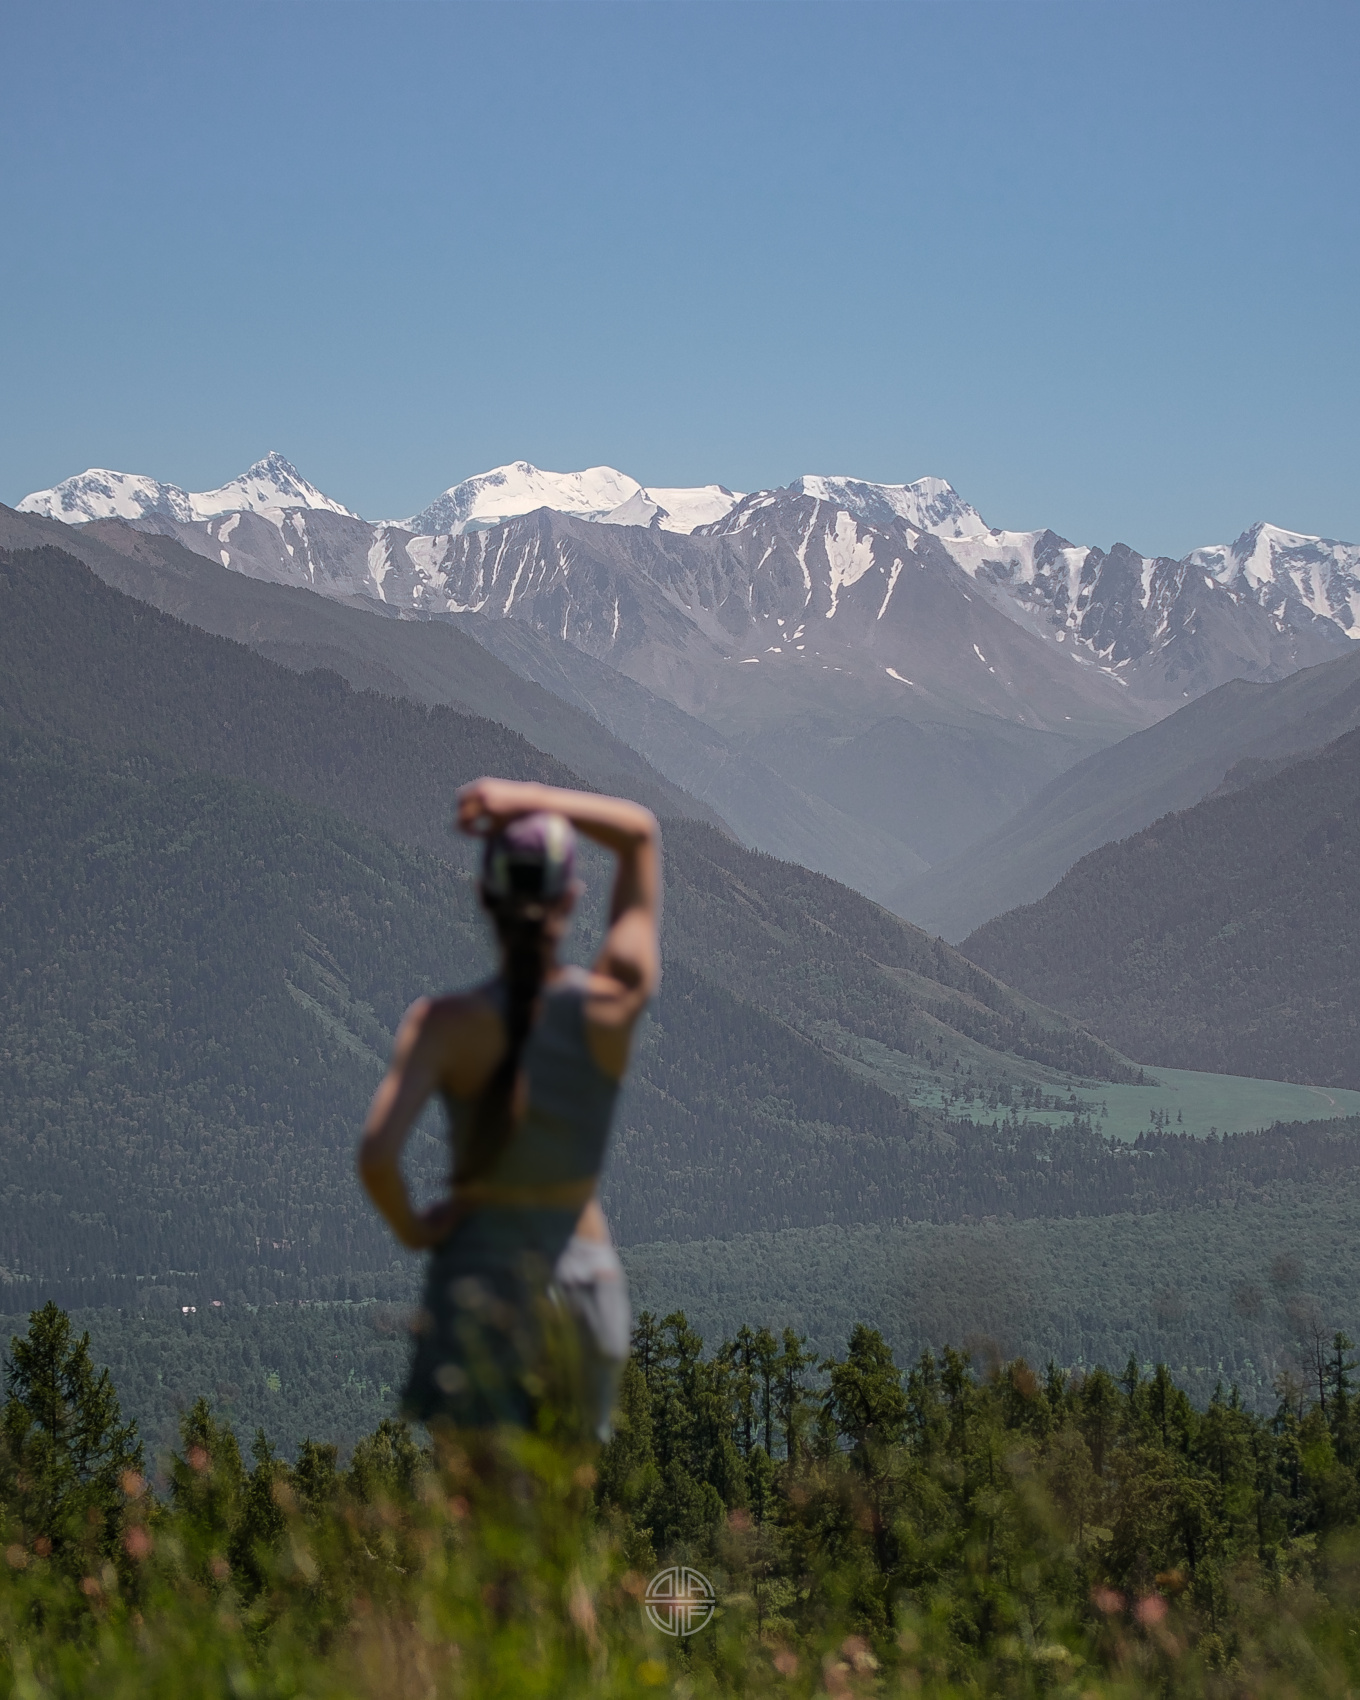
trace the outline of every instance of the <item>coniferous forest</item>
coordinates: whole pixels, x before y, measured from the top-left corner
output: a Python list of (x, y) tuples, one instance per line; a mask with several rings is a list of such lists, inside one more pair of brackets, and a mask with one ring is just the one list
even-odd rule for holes
[(962, 947), (972, 959), (1149, 1063), (1343, 1086), (1360, 1085), (1360, 1027), (1353, 994), (1360, 966), (1355, 894), (1360, 887), (1360, 732), (1350, 732), (1303, 759), (1242, 762), (1228, 774), (1219, 794), (1083, 858), (1046, 897), (977, 928)]
[[(546, 1405), (540, 1430), (476, 1460), (447, 1445), (434, 1453), (401, 1424), (386, 1419), (341, 1462), (333, 1445), (307, 1440), (287, 1463), (262, 1431), (238, 1437), (201, 1397), (183, 1412), (176, 1449), (154, 1468), (111, 1383), (59, 1307), (48, 1303), (11, 1344), (0, 1430), (0, 1621), (12, 1693), (391, 1696), (418, 1693), (903, 1695), (1349, 1694), (1359, 1676), (1360, 1428), (1351, 1340), (1340, 1332), (1320, 1347), (1314, 1382), (1281, 1378), (1273, 1411), (1255, 1416), (1224, 1388), (1198, 1411), (1163, 1365), (1074, 1375), (1013, 1359), (978, 1371), (952, 1347), (900, 1367), (878, 1331), (859, 1324), (839, 1353), (821, 1359), (796, 1332), (743, 1327), (711, 1351), (682, 1314), (640, 1316), (614, 1436), (601, 1452), (584, 1448)], [(649, 1576), (676, 1564), (699, 1571), (714, 1615), (688, 1640), (657, 1632), (642, 1611)]]
[[(1347, 1210), (1360, 1189), (1355, 1118), (1229, 1129), (1190, 1139), (1161, 1111), (1128, 1143), (1106, 1135), (1101, 1094), (1149, 1077), (1145, 1063), (828, 878), (747, 850), (702, 817), (666, 818), (665, 982), (638, 1042), (604, 1195), (642, 1310), (615, 1437), (599, 1455), (553, 1427), (498, 1463), (444, 1456), (393, 1419), (416, 1267), (381, 1230), (353, 1181), (355, 1131), (403, 1009), (418, 990), (475, 979), (489, 959), (465, 855), (443, 830), (452, 790), (483, 769), (571, 784), (571, 772), (496, 723), (297, 674), (119, 595), (59, 551), (0, 556), (0, 985), (6, 1165), (0, 1208), (0, 1303), (12, 1336), (0, 1446), (0, 1622), (11, 1694), (155, 1692), (212, 1694), (941, 1693), (1345, 1692), (1354, 1678), (1351, 1542), (1360, 1513), (1351, 1331), (1360, 1336)], [(711, 1631), (679, 1644), (648, 1628), (638, 1596), (652, 1572), (673, 1562), (701, 1568), (719, 1594)], [(435, 1187), (447, 1158), (433, 1117), (410, 1155), (417, 1188)], [(603, 866), (588, 859), (578, 954), (599, 928)]]

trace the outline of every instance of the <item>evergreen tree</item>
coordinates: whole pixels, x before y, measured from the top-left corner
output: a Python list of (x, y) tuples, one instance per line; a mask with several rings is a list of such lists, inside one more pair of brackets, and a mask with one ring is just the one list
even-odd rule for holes
[(171, 1456), (171, 1502), (183, 1515), (184, 1526), (193, 1536), (197, 1572), (203, 1580), (220, 1586), (225, 1577), (225, 1554), (240, 1516), (246, 1476), (236, 1436), (228, 1426), (218, 1424), (206, 1399), (200, 1397), (180, 1421), (182, 1453)]
[(610, 1522), (622, 1531), (624, 1554), (630, 1567), (645, 1574), (655, 1567), (654, 1528), (656, 1504), (661, 1491), (661, 1477), (653, 1449), (651, 1395), (637, 1354), (625, 1363), (616, 1406), (613, 1434), (600, 1453), (596, 1481), (596, 1496)]
[(293, 1474), (293, 1481), (300, 1503), (310, 1515), (316, 1516), (335, 1500), (339, 1479), (337, 1467), (338, 1449), (334, 1443), (321, 1444), (306, 1438), (301, 1444)]
[[(425, 1464), (424, 1455), (413, 1439), (408, 1425), (399, 1419), (387, 1418), (356, 1446), (347, 1478), (350, 1488), (361, 1501), (370, 1503), (380, 1498), (397, 1499), (409, 1497), (414, 1491), (416, 1480)], [(257, 1438), (257, 1449), (263, 1439), (262, 1435)]]
[(245, 1478), (239, 1515), (228, 1548), (233, 1573), (238, 1585), (248, 1593), (258, 1593), (264, 1586), (271, 1557), (281, 1543), (286, 1527), (286, 1508), (291, 1498), (288, 1482), (289, 1472), (285, 1463), (277, 1457), (264, 1432), (261, 1428), (256, 1434), (252, 1449), (254, 1467)]
[(774, 1457), (774, 1425), (775, 1415), (773, 1392), (779, 1355), (779, 1346), (772, 1332), (765, 1326), (757, 1331), (751, 1347), (755, 1372), (760, 1384), (760, 1409), (763, 1447), (768, 1457)]
[(90, 1357), (88, 1332), (75, 1340), (69, 1316), (52, 1301), (30, 1315), (27, 1335), (13, 1337), (5, 1368), (8, 1399), (0, 1416), (4, 1445), (4, 1494), (29, 1538), (45, 1541), (72, 1566), (94, 1554), (116, 1552), (127, 1499), (139, 1491), (144, 1459), (135, 1421), (123, 1424), (119, 1402), (107, 1369), (97, 1372)]
[(902, 1436), (908, 1416), (908, 1406), (902, 1383), (902, 1377), (879, 1330), (858, 1323), (850, 1336), (846, 1358), (842, 1361), (830, 1360), (824, 1366), (828, 1374), (828, 1387), (824, 1397), (837, 1431), (857, 1453), (864, 1454), (892, 1444)]
[(783, 1431), (785, 1460), (792, 1467), (799, 1462), (801, 1436), (805, 1423), (807, 1408), (807, 1395), (804, 1383), (805, 1372), (817, 1363), (816, 1354), (808, 1350), (806, 1340), (789, 1327), (783, 1331), (781, 1349), (775, 1365), (774, 1398), (775, 1410)]
[(1347, 1355), (1354, 1349), (1354, 1342), (1342, 1331), (1337, 1331), (1333, 1337), (1328, 1373), (1330, 1396), (1328, 1415), (1337, 1454), (1342, 1463), (1354, 1464), (1356, 1455), (1356, 1415), (1353, 1391), (1352, 1373), (1356, 1367), (1356, 1360)]

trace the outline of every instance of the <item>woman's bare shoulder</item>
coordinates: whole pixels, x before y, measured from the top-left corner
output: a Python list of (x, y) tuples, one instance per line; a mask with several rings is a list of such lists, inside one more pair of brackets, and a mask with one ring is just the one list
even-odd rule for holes
[(434, 1053), (433, 1060), (444, 1089), (459, 1097), (476, 1096), (505, 1047), (505, 1031), (500, 1012), (486, 985), (421, 1000), (410, 1012), (419, 1024), (422, 1043)]
[(499, 1019), (498, 1007), (492, 995), (492, 985), (486, 984), (462, 990), (447, 992), (419, 999), (412, 1007), (413, 1013), (418, 1012), (422, 1024), (438, 1026), (481, 1020), (488, 1017)]

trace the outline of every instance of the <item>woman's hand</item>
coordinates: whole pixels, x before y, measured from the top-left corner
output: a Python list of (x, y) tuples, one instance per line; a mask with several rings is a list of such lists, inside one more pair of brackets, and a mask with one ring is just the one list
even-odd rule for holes
[(456, 802), (456, 823), (459, 830), (473, 837), (488, 837), (514, 818), (545, 808), (545, 787), (535, 784), (484, 777), (460, 788)]
[(410, 1249), (425, 1249), (435, 1247), (443, 1243), (467, 1213), (467, 1206), (452, 1198), (445, 1198), (413, 1214), (413, 1240), (410, 1244)]

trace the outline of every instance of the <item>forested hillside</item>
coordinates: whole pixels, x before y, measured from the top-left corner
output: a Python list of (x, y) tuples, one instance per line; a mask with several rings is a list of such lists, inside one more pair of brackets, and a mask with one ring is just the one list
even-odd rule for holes
[(963, 947), (973, 961), (1075, 1018), (1130, 1055), (1154, 1064), (1352, 1087), (1360, 1084), (1360, 734), (1350, 732), (1316, 754), (1250, 783), (1250, 770), (1234, 775), (1231, 789), (1082, 859), (1042, 901), (999, 917), (973, 933)]
[[(685, 1310), (702, 1334), (731, 1335), (754, 1313), (777, 1329), (792, 1327), (818, 1355), (831, 1351), (859, 1321), (874, 1325), (903, 1360), (952, 1340), (966, 1343), (983, 1363), (999, 1352), (1080, 1367), (1100, 1362), (1167, 1362), (1196, 1402), (1207, 1403), (1219, 1382), (1235, 1384), (1250, 1409), (1273, 1409), (1277, 1375), (1303, 1371), (1318, 1328), (1360, 1336), (1360, 1245), (1352, 1229), (1360, 1206), (1360, 1120), (1297, 1126), (1218, 1141), (1151, 1136), (1131, 1150), (1029, 1134), (996, 1142), (988, 1198), (976, 1173), (980, 1153), (934, 1151), (935, 1171), (911, 1174), (932, 1219), (812, 1227), (636, 1244), (623, 1250), (635, 1309)], [(416, 1263), (407, 1259), (385, 1285), (407, 1303), (329, 1298), (252, 1306), (204, 1299), (201, 1279), (176, 1285), (191, 1312), (143, 1283), (139, 1306), (84, 1308), (77, 1313), (153, 1452), (173, 1442), (178, 1417), (201, 1393), (244, 1433), (262, 1425), (288, 1457), (309, 1433), (347, 1446), (393, 1411), (409, 1353), (405, 1306), (415, 1297)], [(0, 1317), (0, 1341), (24, 1328), (23, 1313)], [(339, 1294), (370, 1289), (371, 1279), (334, 1282)], [(27, 1286), (10, 1282), (0, 1293), (12, 1306)], [(994, 1207), (981, 1217), (959, 1207), (969, 1203)]]
[(1360, 645), (1345, 654), (1269, 685), (1238, 677), (1064, 772), (992, 836), (913, 879), (893, 905), (922, 925), (956, 941), (1003, 913), (1040, 899), (1082, 856), (1145, 828), (1168, 813), (1191, 807), (1217, 791), (1229, 769), (1244, 761), (1286, 762), (1321, 748), (1360, 725)]
[[(351, 1172), (355, 1129), (411, 989), (473, 978), (488, 962), (471, 883), (440, 861), (243, 782), (204, 774), (158, 776), (148, 758), (127, 758), (113, 771), (71, 743), (10, 731), (0, 757), (5, 1116), (10, 1129), (0, 1263), (71, 1302), (208, 1303), (404, 1294), (409, 1261), (397, 1254), (360, 1195)], [(820, 1044), (677, 959), (641, 1041), (609, 1176), (608, 1203), (624, 1240), (988, 1210), (1062, 1208), (1067, 1168), (1012, 1134), (959, 1123), (947, 1139), (941, 1114), (913, 1111)], [(880, 1025), (896, 1022), (905, 1044), (919, 1015), (889, 968), (863, 967), (843, 939), (844, 975), (832, 1012), (853, 1032), (859, 998)], [(780, 936), (772, 927), (770, 987), (797, 1013), (793, 990), (779, 984)], [(420, 1165), (428, 1183), (441, 1159), (432, 1140)], [(964, 1011), (984, 1023), (995, 1014), (981, 1003)], [(884, 985), (883, 1007), (874, 1004), (872, 968)], [(790, 904), (785, 941), (803, 917)], [(676, 903), (670, 926), (683, 929), (684, 904)]]
[[(861, 1320), (880, 1328), (901, 1358), (952, 1340), (966, 1342), (981, 1363), (1000, 1354), (1086, 1367), (1098, 1362), (1167, 1362), (1198, 1404), (1208, 1403), (1217, 1384), (1235, 1385), (1251, 1409), (1273, 1410), (1280, 1374), (1302, 1375), (1318, 1344), (1339, 1329), (1360, 1338), (1360, 1247), (1353, 1229), (1360, 1203), (1360, 1123), (1352, 1120), (1321, 1146), (1296, 1128), (1227, 1142), (1189, 1142), (1169, 1154), (1152, 1144), (1123, 1165), (1131, 1208), (1110, 1213), (1055, 1214), (794, 1230), (682, 1244), (637, 1245), (625, 1254), (637, 1303), (662, 1312), (682, 1304), (704, 1334), (732, 1333), (753, 1308), (775, 1327), (791, 1327), (824, 1352)], [(1139, 1172), (1161, 1167), (1156, 1180)]]
[[(334, 670), (354, 687), (457, 710), (517, 731), (537, 749), (556, 757), (593, 787), (635, 796), (662, 815), (715, 819), (710, 809), (664, 779), (645, 759), (610, 734), (595, 718), (514, 673), (486, 649), (448, 622), (401, 621), (299, 589), (253, 580), (191, 552), (171, 538), (139, 533), (119, 524), (75, 528), (29, 514), (19, 514), (0, 505), (0, 551), (53, 547), (90, 567), (104, 582), (193, 626), (241, 642), (297, 671)], [(58, 569), (51, 590), (59, 597), (67, 580)], [(38, 640), (51, 641), (51, 629)]]
[[(41, 553), (0, 559), (0, 744), (4, 1114), (12, 1132), (0, 1237), (18, 1308), (38, 1284), (67, 1302), (167, 1304), (382, 1296), (404, 1290), (409, 1270), (360, 1197), (351, 1172), (354, 1134), (401, 1011), (419, 989), (473, 979), (489, 960), (462, 846), (442, 831), (454, 786), (484, 769), (570, 782), (572, 776), (503, 727), (352, 690), (331, 675), (297, 675), (118, 595), (63, 557)], [(942, 1142), (945, 1116), (904, 1105), (849, 1051), (862, 1042), (943, 1071), (960, 1048), (1003, 1067), (1020, 1057), (1117, 1080), (1131, 1070), (1103, 1046), (833, 881), (743, 850), (702, 822), (668, 822), (667, 984), (641, 1039), (607, 1191), (620, 1237), (645, 1240), (972, 1209), (1012, 1159), (984, 1152), (992, 1132)], [(587, 950), (603, 888), (598, 864), (576, 947)], [(433, 1140), (420, 1159), (428, 1181), (442, 1159)]]

